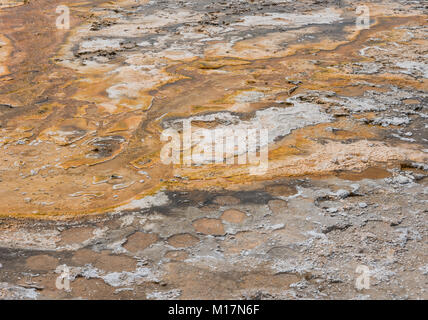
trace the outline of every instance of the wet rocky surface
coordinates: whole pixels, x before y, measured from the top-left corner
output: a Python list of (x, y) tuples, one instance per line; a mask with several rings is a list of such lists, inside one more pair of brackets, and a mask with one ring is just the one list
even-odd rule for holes
[[(423, 1), (234, 1), (141, 1), (93, 2), (63, 1), (71, 10), (71, 30), (56, 30), (56, 2), (31, 1), (2, 1), (0, 12), (0, 233), (0, 299), (8, 299), (356, 299), (427, 299), (427, 151), (427, 7)], [(249, 175), (249, 165), (205, 163), (197, 166), (165, 165), (160, 160), (161, 134), (164, 129), (179, 129), (179, 123), (187, 119), (204, 128), (248, 128), (257, 123), (269, 128), (269, 168), (261, 175)], [(370, 29), (356, 30), (356, 7), (362, 4), (370, 6), (371, 22)], [(356, 287), (358, 265), (369, 268), (370, 288)], [(69, 271), (70, 290), (57, 289), (56, 281), (66, 267)]]
[[(378, 179), (359, 178), (350, 180), (335, 178), (318, 180), (304, 179), (275, 181), (258, 190), (217, 194), (190, 191), (164, 194), (165, 202), (162, 206), (62, 221), (33, 221), (5, 218), (1, 220), (0, 259), (1, 263), (0, 278), (2, 298), (49, 299), (197, 299), (299, 299), (303, 298), (320, 299), (426, 299), (427, 272), (426, 179), (413, 171), (395, 169), (388, 178)], [(357, 265), (366, 265), (370, 271), (370, 288), (359, 290), (355, 287)], [(70, 291), (57, 290), (56, 281), (65, 266), (70, 269)]]

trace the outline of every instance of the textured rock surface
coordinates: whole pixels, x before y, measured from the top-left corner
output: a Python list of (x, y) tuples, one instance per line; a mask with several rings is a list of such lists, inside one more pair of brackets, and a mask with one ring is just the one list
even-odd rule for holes
[[(71, 30), (59, 30), (55, 28), (56, 4), (44, 0), (16, 1), (0, 2), (0, 200), (0, 299), (43, 299), (98, 298), (165, 299), (211, 298), (262, 299), (336, 298), (355, 299), (427, 299), (427, 105), (427, 8), (424, 1), (374, 1), (367, 3), (351, 1), (185, 1), (62, 1), (70, 8)], [(165, 165), (160, 161), (161, 131), (168, 128), (178, 129), (181, 120), (192, 120), (196, 129), (247, 128), (260, 123), (269, 129), (269, 169), (262, 175), (248, 175), (248, 165), (203, 163), (197, 166)], [(362, 4), (370, 6), (371, 26), (367, 30), (355, 29), (356, 7)], [(360, 290), (355, 286), (359, 264), (370, 269), (370, 288)], [(68, 267), (71, 291), (57, 289), (55, 280)]]

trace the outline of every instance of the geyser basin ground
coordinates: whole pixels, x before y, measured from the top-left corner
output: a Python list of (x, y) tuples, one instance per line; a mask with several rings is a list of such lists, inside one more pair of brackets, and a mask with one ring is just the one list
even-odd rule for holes
[[(2, 1), (0, 16), (0, 199), (0, 297), (37, 298), (336, 298), (426, 298), (427, 261), (426, 257), (427, 83), (427, 14), (423, 1), (380, 1), (373, 3), (338, 1), (233, 1), (213, 3), (209, 1), (140, 1), (92, 2), (61, 1), (70, 11), (70, 29), (57, 29), (57, 2), (31, 1)], [(169, 129), (179, 130), (182, 120), (191, 121), (195, 129), (247, 129), (260, 124), (268, 130), (268, 168), (263, 174), (250, 175), (248, 164), (206, 163), (188, 166), (180, 164), (166, 165), (161, 161), (162, 131)], [(355, 289), (356, 266), (365, 264), (371, 271), (370, 289)], [(54, 284), (64, 264), (71, 270), (71, 292), (58, 290)], [(370, 7), (370, 24), (368, 29), (356, 28), (357, 8), (362, 5)]]

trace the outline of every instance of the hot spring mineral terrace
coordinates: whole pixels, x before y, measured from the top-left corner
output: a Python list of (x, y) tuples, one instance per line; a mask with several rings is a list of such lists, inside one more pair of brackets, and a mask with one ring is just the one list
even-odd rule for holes
[[(428, 62), (428, 7), (426, 1), (274, 0), (104, 1), (0, 0), (0, 299), (378, 299), (428, 299), (428, 178)], [(181, 123), (191, 122), (193, 130), (246, 130), (260, 125), (270, 133), (266, 142), (268, 166), (262, 174), (249, 174), (250, 164), (207, 161), (195, 165), (165, 164), (161, 159), (164, 130), (182, 132)], [(69, 9), (70, 28), (58, 28), (59, 4)], [(358, 28), (358, 8), (364, 6), (370, 10), (368, 28)], [(368, 269), (369, 286), (358, 287), (359, 265)], [(58, 289), (57, 280), (67, 268), (70, 290)]]

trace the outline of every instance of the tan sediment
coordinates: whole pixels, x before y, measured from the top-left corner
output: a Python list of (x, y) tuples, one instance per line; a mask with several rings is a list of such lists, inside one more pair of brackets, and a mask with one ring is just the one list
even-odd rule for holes
[[(0, 215), (43, 217), (108, 212), (135, 199), (154, 194), (162, 188), (177, 191), (183, 189), (214, 190), (228, 189), (235, 190), (255, 182), (293, 176), (320, 176), (340, 171), (364, 172), (374, 166), (404, 161), (426, 161), (426, 155), (418, 145), (407, 143), (395, 145), (382, 141), (382, 128), (365, 125), (347, 118), (297, 129), (270, 146), (268, 171), (262, 176), (249, 176), (247, 165), (205, 165), (200, 167), (164, 166), (159, 159), (161, 120), (173, 117), (187, 117), (205, 112), (229, 111), (247, 113), (266, 108), (278, 101), (309, 90), (329, 90), (349, 97), (359, 97), (369, 88), (381, 92), (387, 90), (356, 83), (365, 81), (375, 84), (387, 83), (422, 90), (426, 87), (426, 78), (420, 81), (398, 74), (351, 74), (346, 71), (350, 62), (371, 60), (358, 54), (370, 37), (377, 36), (386, 41), (400, 41), (404, 36), (404, 30), (397, 30), (392, 27), (424, 23), (425, 16), (394, 16), (386, 19), (376, 8), (377, 24), (359, 33), (349, 27), (340, 39), (319, 38), (310, 42), (295, 43), (300, 36), (318, 32), (321, 27), (308, 27), (285, 33), (275, 32), (231, 44), (220, 41), (206, 47), (201, 56), (184, 49), (167, 49), (151, 53), (118, 53), (114, 59), (83, 64), (74, 54), (73, 47), (82, 45), (89, 34), (89, 7), (75, 2), (72, 8), (81, 15), (68, 33), (54, 31), (53, 15), (34, 27), (42, 30), (42, 23), (49, 25), (50, 31), (41, 32), (42, 41), (9, 41), (14, 19), (1, 37), (0, 60), (2, 83), (10, 82), (1, 93), (1, 101), (23, 110), (17, 115), (4, 117), (1, 138), (2, 154), (0, 196), (9, 200), (0, 204)], [(90, 35), (102, 37), (113, 34), (121, 35), (124, 27), (118, 24)], [(249, 92), (260, 92), (260, 100), (240, 103), (239, 96)], [(11, 71), (29, 75), (10, 81), (5, 74)], [(419, 47), (426, 45), (419, 38), (402, 43)], [(165, 23), (154, 16), (138, 22)], [(183, 13), (184, 19), (197, 20), (199, 15)], [(32, 14), (43, 16), (39, 9), (29, 6)], [(24, 139), (38, 143), (21, 145), (15, 144)], [(286, 79), (303, 81), (297, 88)], [(18, 6), (14, 14), (29, 14)], [(334, 133), (326, 130), (329, 125), (341, 130)], [(283, 41), (292, 42), (285, 50), (280, 46)], [(10, 57), (13, 45), (17, 56)], [(38, 65), (41, 72), (30, 72)], [(176, 180), (175, 175), (188, 178)], [(23, 25), (27, 33), (31, 27)], [(368, 113), (360, 116), (374, 117)]]

